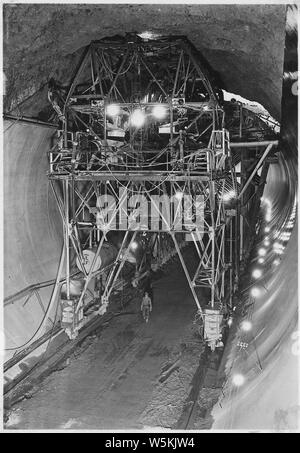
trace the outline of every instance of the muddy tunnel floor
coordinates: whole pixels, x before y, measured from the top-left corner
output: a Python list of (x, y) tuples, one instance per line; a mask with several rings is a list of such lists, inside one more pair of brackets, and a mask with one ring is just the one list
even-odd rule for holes
[[(154, 297), (153, 310), (148, 325), (143, 321), (140, 312), (140, 300), (136, 299), (126, 306), (122, 315), (114, 318), (96, 335), (88, 337), (84, 344), (67, 361), (60, 369), (52, 373), (25, 399), (13, 406), (5, 428), (18, 429), (143, 429), (150, 427), (176, 428), (192, 389), (193, 381), (204, 347), (193, 325), (196, 307), (180, 263), (177, 259), (168, 264), (164, 276), (154, 283)], [(193, 257), (190, 256), (188, 266), (194, 267)], [(211, 398), (215, 401), (216, 395), (212, 393)], [(209, 405), (206, 400), (205, 409)]]

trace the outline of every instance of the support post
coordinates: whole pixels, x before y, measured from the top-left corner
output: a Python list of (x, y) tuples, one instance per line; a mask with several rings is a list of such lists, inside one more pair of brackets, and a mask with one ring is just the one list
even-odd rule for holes
[(70, 257), (69, 236), (69, 187), (69, 183), (67, 178), (65, 181), (65, 192), (64, 190), (65, 200), (64, 204), (65, 206), (65, 222), (64, 226), (65, 232), (65, 239), (66, 259), (66, 280), (67, 298), (69, 301), (70, 297)]
[(177, 242), (174, 232), (170, 232), (170, 234), (172, 238), (178, 255), (184, 271), (188, 282), (199, 312), (202, 318), (203, 318), (203, 313), (193, 284), (190, 277), (188, 270), (185, 263), (180, 249)]

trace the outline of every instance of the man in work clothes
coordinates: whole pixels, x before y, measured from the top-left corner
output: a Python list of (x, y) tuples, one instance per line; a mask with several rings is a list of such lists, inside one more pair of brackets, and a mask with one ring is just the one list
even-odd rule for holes
[(142, 314), (144, 319), (147, 323), (151, 310), (152, 312), (152, 303), (150, 298), (148, 292), (145, 292), (145, 294), (142, 300), (141, 307)]

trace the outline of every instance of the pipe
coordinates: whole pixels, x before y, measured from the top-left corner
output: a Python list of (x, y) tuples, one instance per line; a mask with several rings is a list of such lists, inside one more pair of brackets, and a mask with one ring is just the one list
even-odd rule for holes
[(272, 145), (277, 146), (279, 142), (276, 140), (271, 141), (271, 140), (269, 141), (265, 141), (249, 142), (236, 142), (230, 143), (230, 148), (248, 148), (264, 146)]
[(18, 116), (7, 114), (6, 114), (2, 116), (4, 120), (11, 120), (23, 122), (27, 123), (34, 124), (41, 126), (51, 127), (57, 129), (58, 129), (59, 125), (57, 124), (46, 122), (34, 118), (23, 116)]

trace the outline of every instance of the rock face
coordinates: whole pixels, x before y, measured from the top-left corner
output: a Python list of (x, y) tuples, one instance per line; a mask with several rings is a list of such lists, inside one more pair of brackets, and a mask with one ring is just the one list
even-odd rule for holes
[(100, 5), (78, 4), (69, 5), (49, 4), (5, 4), (4, 9), (3, 33), (4, 45), (4, 69), (6, 80), (6, 95), (4, 101), (4, 110), (13, 112), (20, 102), (18, 113), (36, 115), (47, 103), (45, 87), (51, 76), (67, 84), (80, 56), (80, 50), (92, 40), (133, 32), (141, 33), (146, 31), (166, 35), (185, 35), (205, 57), (211, 66), (219, 75), (225, 89), (262, 103), (276, 119), (280, 119), (280, 114), (285, 28), (285, 5), (172, 5), (104, 4)]

